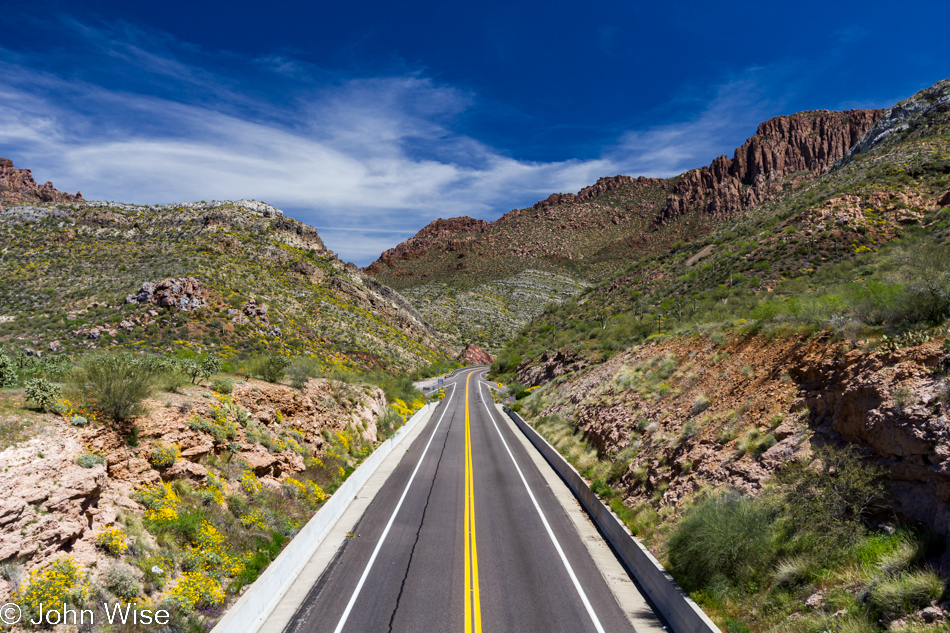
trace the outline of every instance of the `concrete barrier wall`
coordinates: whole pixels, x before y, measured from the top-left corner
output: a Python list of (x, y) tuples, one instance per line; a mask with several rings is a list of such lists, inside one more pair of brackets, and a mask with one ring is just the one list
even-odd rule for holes
[(719, 629), (695, 602), (691, 600), (654, 556), (634, 537), (620, 520), (599, 498), (589, 487), (581, 475), (565, 460), (563, 456), (518, 415), (506, 406), (504, 410), (558, 473), (594, 520), (600, 530), (645, 591), (658, 611), (667, 621), (676, 633), (721, 633)]
[(415, 414), (391, 437), (379, 445), (346, 480), (230, 609), (212, 630), (212, 633), (255, 633), (262, 625), (308, 562), (333, 525), (337, 522), (352, 501), (358, 491), (369, 479), (392, 450), (419, 422), (436, 404), (429, 404)]

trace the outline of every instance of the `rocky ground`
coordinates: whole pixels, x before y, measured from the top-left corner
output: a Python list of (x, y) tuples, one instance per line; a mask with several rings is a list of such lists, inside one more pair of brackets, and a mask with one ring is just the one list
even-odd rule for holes
[[(704, 486), (730, 486), (756, 495), (777, 469), (817, 445), (851, 443), (882, 470), (893, 508), (906, 521), (950, 538), (950, 385), (946, 376), (950, 357), (939, 340), (891, 351), (862, 343), (792, 335), (776, 338), (736, 333), (731, 338), (669, 337), (617, 355), (604, 364), (572, 373), (571, 358), (551, 356), (543, 368), (524, 366), (518, 375), (526, 385), (537, 384), (542, 377), (549, 380), (524, 401), (525, 415), (537, 419), (553, 415), (566, 419), (603, 453), (627, 459), (619, 484), (628, 507), (646, 501), (673, 508)], [(950, 570), (950, 551), (939, 561), (944, 570)]]
[[(166, 393), (145, 402), (151, 413), (136, 422), (137, 442), (128, 440), (129, 429), (96, 423), (76, 427), (69, 417), (50, 414), (30, 427), (31, 440), (22, 437), (0, 454), (0, 561), (8, 572), (0, 580), (0, 602), (5, 602), (17, 584), (32, 570), (44, 567), (50, 560), (67, 552), (97, 579), (111, 564), (111, 556), (96, 544), (100, 533), (119, 524), (119, 517), (141, 516), (146, 509), (132, 498), (134, 491), (155, 482), (191, 481), (197, 487), (208, 479), (211, 464), (235, 463), (254, 473), (261, 486), (279, 491), (283, 481), (307, 468), (302, 451), (292, 449), (291, 439), (306, 449), (307, 454), (319, 455), (327, 446), (332, 433), (354, 428), (369, 446), (377, 441), (377, 422), (386, 407), (385, 397), (379, 388), (355, 387), (339, 382), (312, 379), (303, 390), (257, 381), (239, 381), (231, 395), (213, 394), (204, 387), (192, 386), (177, 394)], [(155, 465), (154, 450), (168, 445), (177, 447), (181, 456), (168, 466)], [(0, 392), (12, 412), (23, 398), (16, 391)], [(240, 489), (240, 480), (226, 481), (225, 495)], [(17, 425), (17, 415), (6, 415), (0, 425)], [(95, 458), (84, 463), (81, 456)]]

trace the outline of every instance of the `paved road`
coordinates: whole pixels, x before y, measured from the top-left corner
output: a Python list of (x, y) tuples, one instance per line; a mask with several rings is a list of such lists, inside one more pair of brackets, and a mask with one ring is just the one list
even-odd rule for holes
[(620, 632), (633, 630), (567, 516), (517, 438), (492, 405), (481, 369), (462, 372), (446, 383), (446, 397), (367, 510), (349, 538), (313, 588), (285, 630), (291, 633), (443, 633), (447, 632), (548, 633)]

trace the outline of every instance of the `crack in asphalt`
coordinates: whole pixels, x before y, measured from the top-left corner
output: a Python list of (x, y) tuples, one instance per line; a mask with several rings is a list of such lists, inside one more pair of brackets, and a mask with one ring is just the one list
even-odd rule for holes
[(447, 444), (451, 428), (451, 420), (446, 432), (446, 436), (432, 481), (423, 510), (422, 518), (420, 522), (410, 554), (405, 573), (401, 583), (395, 606), (389, 622), (389, 633), (393, 633), (394, 620), (399, 607), (402, 596), (411, 566), (415, 550), (419, 540), (422, 528), (423, 528), (428, 507), (431, 497)]

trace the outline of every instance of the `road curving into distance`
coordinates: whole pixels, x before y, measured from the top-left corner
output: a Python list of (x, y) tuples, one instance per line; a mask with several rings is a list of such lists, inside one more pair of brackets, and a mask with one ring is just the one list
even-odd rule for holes
[(386, 481), (284, 629), (285, 633), (441, 633), (446, 632), (485, 633), (610, 633), (634, 630), (566, 511), (514, 430), (492, 403), (481, 368), (456, 373), (445, 385), (447, 394)]

